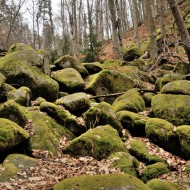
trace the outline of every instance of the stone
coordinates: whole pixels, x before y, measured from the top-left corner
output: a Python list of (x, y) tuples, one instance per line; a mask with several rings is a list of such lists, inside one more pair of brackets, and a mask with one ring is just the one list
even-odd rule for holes
[(125, 152), (127, 151), (124, 144), (120, 138), (117, 132), (112, 126), (108, 125), (103, 125), (105, 126), (99, 126), (93, 129), (88, 130), (87, 132), (76, 138), (70, 142), (63, 151), (64, 154), (69, 154), (75, 156), (91, 156), (98, 160), (104, 159), (108, 157), (111, 154), (115, 152)]
[(7, 101), (7, 96), (8, 92), (13, 91), (11, 90), (15, 90), (16, 89), (12, 86), (6, 83), (3, 83), (1, 87), (0, 88), (0, 102), (4, 102)]
[(142, 56), (143, 53), (141, 52), (140, 48), (134, 47), (127, 49), (125, 53), (124, 51), (123, 57), (124, 61), (135, 61), (133, 60), (140, 58), (138, 57)]
[(98, 62), (94, 62), (90, 63), (82, 63), (82, 64), (87, 70), (89, 74), (94, 74), (100, 72), (102, 69), (102, 64)]
[(16, 43), (14, 44), (8, 49), (7, 53), (11, 53), (16, 51), (25, 50), (34, 50), (32, 47), (26, 44), (22, 43)]

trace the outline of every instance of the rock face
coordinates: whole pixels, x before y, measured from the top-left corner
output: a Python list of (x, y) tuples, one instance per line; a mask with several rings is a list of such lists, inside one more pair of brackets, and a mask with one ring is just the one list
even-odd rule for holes
[(135, 89), (130, 89), (132, 90), (129, 90), (122, 95), (117, 98), (113, 103), (112, 106), (113, 108), (116, 112), (124, 110), (135, 112), (139, 112), (144, 110), (145, 108), (145, 103), (142, 97), (141, 97), (139, 92)]
[(98, 104), (96, 104), (83, 114), (83, 117), (85, 121), (86, 127), (88, 129), (94, 128), (95, 127), (99, 125), (104, 125), (108, 124), (110, 125), (117, 130), (120, 135), (122, 131), (122, 126), (118, 120), (117, 121), (117, 117), (114, 111), (111, 106), (107, 103), (106, 102), (102, 102)]
[(57, 98), (58, 94), (59, 86), (57, 82), (52, 79), (47, 75), (41, 72), (38, 68), (28, 65), (26, 61), (15, 60), (14, 62), (10, 61), (7, 61), (2, 58), (0, 61), (0, 71), (6, 78), (6, 83), (19, 85), (21, 86), (25, 86), (31, 89), (32, 91), (32, 98), (42, 97), (46, 99), (46, 100), (53, 101)]
[(106, 158), (112, 153), (122, 151), (126, 152), (126, 149), (123, 142), (122, 141), (119, 137), (117, 132), (114, 128), (109, 125), (104, 125), (106, 126), (99, 126), (93, 129), (87, 131), (87, 132), (76, 138), (63, 150), (64, 153), (76, 156), (91, 156), (99, 160)]
[[(89, 83), (87, 84), (86, 89), (88, 92), (93, 93), (93, 94), (98, 96), (99, 95), (110, 94), (114, 93), (123, 92), (133, 88), (133, 84), (134, 84), (133, 80), (128, 77), (127, 76), (116, 71), (108, 70), (102, 70), (102, 71), (95, 75)], [(113, 102), (115, 98), (110, 97), (108, 98), (100, 99), (103, 101), (107, 101), (105, 102), (111, 103)]]
[(22, 128), (15, 123), (7, 119), (0, 118), (0, 152), (6, 151), (7, 150), (15, 146), (24, 141), (25, 141), (29, 138), (29, 134)]
[(101, 189), (112, 190), (120, 190), (124, 189), (137, 190), (150, 190), (150, 188), (137, 178), (126, 174), (108, 174), (110, 175), (93, 176), (87, 175), (78, 177), (74, 177), (69, 179), (66, 179), (61, 182), (57, 184), (53, 187), (53, 190), (61, 190), (66, 189), (71, 190), (76, 188), (76, 187), (83, 190), (97, 190)]
[(170, 122), (177, 126), (182, 125), (188, 125), (190, 121), (190, 96), (184, 95), (176, 95), (164, 94), (161, 94), (154, 96), (152, 100), (152, 107), (153, 113), (155, 117), (165, 119)]

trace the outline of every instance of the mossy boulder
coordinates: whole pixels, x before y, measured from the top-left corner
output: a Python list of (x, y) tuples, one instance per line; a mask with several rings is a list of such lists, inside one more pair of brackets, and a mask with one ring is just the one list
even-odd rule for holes
[(113, 103), (112, 106), (113, 108), (116, 112), (124, 110), (135, 112), (139, 112), (144, 110), (145, 108), (145, 103), (143, 99), (137, 89), (132, 89), (130, 90), (129, 90), (122, 95), (117, 98), (116, 99)]
[(123, 172), (136, 177), (138, 176), (138, 169), (137, 169), (139, 165), (139, 163), (137, 159), (129, 154), (130, 153), (124, 152), (117, 152), (112, 154), (107, 158), (113, 160), (113, 164), (112, 162), (114, 168), (118, 168), (122, 170), (120, 171), (124, 171)]
[(21, 87), (18, 89), (16, 89), (8, 92), (7, 97), (8, 100), (12, 100), (23, 106), (30, 106), (31, 94), (31, 90), (27, 87)]
[(85, 132), (86, 130), (86, 128), (82, 124), (78, 122), (76, 117), (72, 115), (69, 111), (67, 111), (64, 107), (56, 105), (52, 103), (48, 102), (44, 102), (40, 104), (40, 110), (47, 113), (47, 114), (58, 122), (58, 123), (62, 125), (70, 131), (76, 136), (78, 136)]
[(190, 121), (190, 96), (186, 95), (179, 95), (163, 94), (159, 94), (153, 97), (151, 105), (152, 105), (152, 109), (154, 116), (155, 117), (165, 119), (170, 122), (177, 126), (182, 125), (188, 125)]
[(82, 63), (82, 65), (86, 68), (89, 73), (90, 74), (94, 74), (100, 72), (102, 69), (102, 64), (98, 62), (93, 62), (91, 63)]
[(5, 118), (10, 120), (18, 124), (19, 126), (24, 127), (27, 122), (26, 112), (24, 107), (21, 106), (17, 103), (11, 100), (6, 102), (5, 103), (0, 105), (0, 116), (1, 118)]
[(25, 155), (19, 154), (11, 154), (7, 156), (2, 165), (2, 168), (3, 166), (4, 170), (0, 171), (0, 182), (2, 182), (7, 181), (14, 176), (19, 172), (23, 172), (27, 170), (31, 167), (33, 167), (37, 164), (37, 160), (33, 158), (29, 157)]
[(72, 68), (67, 68), (65, 69), (59, 70), (52, 73), (52, 78), (58, 82), (60, 87), (61, 92), (62, 91), (69, 92), (73, 92), (82, 91), (84, 88), (84, 81), (81, 76), (79, 72), (76, 70)]
[(32, 106), (40, 106), (41, 102), (42, 103), (47, 101), (43, 98), (41, 97), (39, 97), (33, 101), (32, 102)]
[(73, 57), (68, 55), (64, 55), (66, 56), (63, 56), (54, 62), (55, 65), (57, 69), (73, 68), (75, 69), (84, 77), (88, 76), (88, 72), (84, 66), (81, 64), (83, 63), (81, 63)]
[[(90, 82), (86, 85), (86, 91), (91, 93), (97, 96), (100, 95), (110, 94), (115, 93), (123, 92), (133, 88), (134, 83), (132, 79), (127, 76), (126, 75), (116, 71), (105, 69), (107, 70), (103, 70), (94, 76)], [(106, 97), (99, 100), (104, 101), (111, 103), (116, 99), (113, 97)]]
[(182, 154), (186, 159), (190, 159), (190, 126), (186, 125), (182, 126), (177, 127), (176, 132), (180, 142)]
[(104, 125), (108, 124), (110, 125), (117, 130), (120, 135), (122, 131), (122, 126), (120, 122), (117, 119), (117, 117), (111, 105), (105, 102), (101, 102), (101, 103), (96, 104), (93, 106), (87, 111), (83, 114), (83, 117), (85, 121), (86, 127), (88, 129), (90, 129), (100, 125)]
[(130, 142), (130, 146), (129, 151), (131, 154), (132, 155), (140, 161), (146, 163), (147, 165), (152, 164), (159, 162), (164, 162), (164, 161), (161, 157), (152, 155), (151, 156), (148, 152), (148, 148), (147, 150), (146, 144), (139, 140), (131, 140)]
[(161, 93), (166, 94), (179, 94), (190, 95), (190, 81), (186, 80), (175, 80), (177, 81), (170, 82), (163, 86), (161, 90)]
[(149, 186), (151, 190), (185, 190), (187, 189), (183, 187), (178, 184), (165, 180), (161, 179), (153, 179), (147, 182), (147, 186)]
[(56, 103), (57, 105), (61, 105), (63, 106), (67, 109), (72, 113), (74, 113), (78, 115), (80, 115), (90, 107), (90, 100), (87, 94), (82, 92), (78, 92), (78, 93), (71, 94), (63, 97), (57, 100), (56, 99)]
[(13, 61), (5, 61), (3, 57), (0, 61), (0, 71), (6, 78), (6, 83), (10, 84), (14, 84), (18, 86), (25, 86), (31, 89), (32, 93), (32, 98), (42, 97), (48, 100), (49, 101), (53, 101), (57, 98), (59, 89), (59, 87), (58, 83), (47, 75), (43, 73), (37, 68), (26, 64), (26, 61), (17, 60)]
[(0, 119), (0, 152), (2, 152), (8, 150), (22, 142), (27, 140), (29, 138), (29, 134), (22, 128), (15, 123), (7, 119), (1, 118)]
[(99, 126), (93, 129), (88, 130), (87, 132), (76, 138), (72, 141), (67, 146), (63, 151), (63, 153), (64, 153), (76, 156), (91, 156), (99, 160), (107, 158), (109, 155), (115, 152), (123, 152), (127, 151), (124, 145), (124, 144), (118, 135), (117, 131), (111, 126), (109, 125), (105, 125), (103, 126)]
[(165, 164), (161, 162), (157, 162), (157, 163), (149, 165), (145, 167), (141, 174), (141, 180), (145, 182), (146, 182), (161, 175), (166, 174), (170, 172), (166, 165)]
[(138, 58), (140, 59), (136, 59), (133, 61), (128, 63), (128, 65), (135, 66), (139, 68), (139, 70), (146, 71), (148, 66), (146, 61), (144, 59)]
[(123, 59), (126, 61), (135, 61), (133, 60), (140, 58), (138, 57), (142, 56), (143, 53), (142, 52), (140, 49), (141, 48), (135, 47), (133, 47), (128, 49), (124, 52), (123, 57)]
[(150, 190), (150, 188), (142, 182), (142, 181), (135, 177), (131, 176), (127, 174), (109, 174), (107, 175), (99, 175), (95, 176), (87, 175), (76, 177), (66, 179), (61, 182), (57, 184), (53, 187), (53, 190), (61, 190), (65, 189), (72, 190), (76, 188), (80, 189), (81, 190), (98, 190), (102, 189), (111, 190), (119, 190), (123, 189), (138, 190)]
[(123, 66), (127, 64), (125, 61), (119, 60), (106, 60), (102, 65), (103, 69), (115, 70), (118, 69), (118, 68)]
[(0, 102), (4, 102), (7, 101), (7, 96), (8, 92), (13, 91), (11, 90), (15, 90), (16, 89), (12, 86), (6, 83), (2, 84), (2, 86), (0, 88)]
[(165, 120), (157, 118), (151, 118), (147, 120), (146, 125), (146, 134), (149, 139), (154, 143), (173, 153), (178, 154), (180, 154), (181, 150), (181, 146), (180, 145), (179, 140), (175, 132), (175, 130), (173, 124)]
[(32, 50), (34, 49), (30, 46), (26, 44), (22, 43), (16, 43), (14, 44), (8, 49), (7, 53), (11, 53), (16, 51), (25, 50)]
[(11, 62), (13, 63), (18, 61), (22, 62), (24, 61), (26, 65), (35, 66), (39, 68), (42, 72), (48, 75), (50, 75), (51, 70), (50, 69), (50, 64), (49, 66), (50, 59), (48, 53), (42, 50), (38, 50), (24, 49), (25, 50), (20, 50), (14, 51), (11, 53), (6, 54), (6, 56), (1, 59), (1, 61), (9, 63)]
[(182, 74), (189, 74), (189, 64), (184, 62), (178, 62), (175, 67), (174, 70), (174, 72)]
[(148, 92), (146, 93), (144, 93), (142, 97), (143, 97), (144, 100), (147, 107), (151, 107), (151, 102), (153, 98), (155, 95), (154, 93)]
[(146, 116), (145, 116), (135, 113), (128, 111), (120, 111), (116, 113), (118, 119), (121, 123), (124, 129), (126, 129), (134, 136), (145, 136), (145, 129), (146, 121), (150, 118)]
[(0, 72), (0, 86), (1, 88), (4, 83), (6, 79)]
[(31, 155), (33, 150), (38, 150), (51, 152), (52, 154), (57, 155), (58, 147), (60, 139), (64, 136), (71, 140), (74, 138), (73, 134), (69, 131), (63, 126), (62, 126), (57, 123), (51, 118), (45, 114), (35, 111), (31, 111), (27, 113), (27, 116), (29, 120), (32, 127), (33, 132), (34, 130), (34, 135), (30, 137), (30, 138), (27, 144), (27, 149)]

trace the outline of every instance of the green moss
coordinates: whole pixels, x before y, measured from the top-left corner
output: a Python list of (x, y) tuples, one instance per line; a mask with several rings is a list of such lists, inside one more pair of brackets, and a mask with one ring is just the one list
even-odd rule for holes
[(87, 69), (90, 74), (92, 74), (100, 72), (102, 69), (102, 64), (98, 62), (95, 62), (91, 63), (83, 63), (82, 65)]
[(1, 91), (0, 96), (0, 101), (3, 102), (7, 101), (7, 95), (9, 91), (14, 90), (16, 89), (10, 85), (6, 83), (3, 83), (1, 87), (0, 88), (0, 93)]
[(7, 53), (11, 53), (16, 51), (25, 50), (32, 50), (34, 49), (30, 46), (26, 44), (22, 43), (16, 43), (14, 44), (9, 48)]
[(34, 149), (46, 151), (48, 151), (56, 155), (57, 153), (59, 142), (60, 138), (64, 136), (71, 140), (74, 137), (70, 131), (69, 131), (64, 127), (58, 124), (51, 118), (46, 115), (39, 112), (33, 111), (32, 111), (28, 113), (27, 116), (31, 123), (34, 131), (34, 135), (29, 139), (28, 146), (28, 150), (31, 151)]
[(86, 128), (78, 122), (77, 121), (76, 117), (75, 117), (66, 110), (61, 106), (58, 106), (52, 103), (48, 102), (42, 102), (40, 106), (40, 110), (46, 112), (50, 117), (54, 118), (57, 122), (65, 127), (70, 131), (76, 136), (78, 136), (84, 132), (85, 132)]
[(118, 120), (116, 115), (110, 104), (109, 104), (105, 102), (100, 102), (102, 103), (96, 104), (83, 114), (83, 118), (84, 118), (87, 129), (93, 128), (99, 125), (104, 125), (108, 124), (110, 125), (117, 130), (120, 135), (122, 131), (122, 126)]
[(104, 125), (106, 126), (99, 126), (93, 129), (88, 130), (87, 132), (76, 138), (63, 150), (64, 153), (69, 154), (76, 156), (91, 156), (99, 160), (106, 158), (112, 153), (122, 151), (127, 151), (122, 141), (119, 137), (117, 131), (114, 129), (109, 125)]
[(116, 112), (124, 110), (135, 112), (139, 112), (144, 110), (145, 108), (145, 103), (139, 92), (135, 89), (130, 89), (132, 90), (129, 90), (122, 95), (117, 98), (112, 105), (113, 108)]
[(132, 48), (127, 49), (125, 53), (124, 51), (123, 57), (125, 61), (132, 61), (139, 58), (143, 53), (142, 53), (141, 49), (136, 47), (132, 47)]
[(8, 180), (19, 172), (24, 171), (25, 171), (30, 167), (34, 166), (37, 162), (37, 160), (33, 158), (31, 158), (27, 156), (19, 154), (11, 154), (4, 160), (3, 165), (4, 170), (0, 171), (0, 182), (4, 181), (8, 181)]
[(129, 62), (129, 65), (138, 67), (140, 70), (146, 71), (147, 70), (147, 66), (148, 66), (146, 61), (143, 59), (140, 58), (138, 59), (133, 60), (135, 61)]
[(105, 69), (116, 70), (116, 69), (121, 67), (126, 64), (126, 62), (119, 60), (107, 60), (102, 64), (102, 68)]
[(17, 145), (23, 141), (28, 139), (29, 137), (28, 133), (23, 129), (15, 123), (7, 119), (0, 118), (0, 152), (7, 150)]
[(11, 100), (6, 102), (5, 103), (0, 105), (0, 117), (9, 119), (10, 120), (18, 124), (19, 126), (24, 127), (27, 121), (26, 114), (26, 112), (25, 107), (20, 106), (20, 105), (15, 102)]
[(186, 172), (190, 173), (190, 165), (187, 165), (185, 169), (185, 173)]
[(189, 64), (187, 63), (182, 62), (178, 62), (175, 67), (174, 69), (174, 73), (175, 72), (182, 74), (189, 74)]
[(143, 94), (143, 98), (147, 107), (151, 107), (151, 102), (153, 98), (155, 95), (154, 93), (148, 92)]
[(133, 176), (137, 177), (138, 173), (138, 169), (137, 169), (139, 165), (139, 163), (137, 159), (129, 154), (130, 153), (124, 152), (118, 152), (111, 154), (108, 159), (110, 159), (114, 160), (113, 165), (114, 168), (120, 168), (123, 172)]
[(150, 155), (148, 152), (148, 150), (146, 146), (146, 144), (141, 141), (137, 140), (134, 140), (130, 141), (130, 146), (129, 151), (134, 157), (143, 162), (147, 164), (152, 164), (158, 162), (164, 162), (164, 161), (161, 157), (157, 156)]
[(142, 172), (141, 177), (142, 181), (146, 182), (161, 175), (165, 174), (170, 172), (166, 165), (164, 163), (158, 162), (156, 163), (145, 167), (145, 168)]
[(177, 95), (163, 94), (159, 94), (155, 96), (154, 96), (152, 100), (152, 109), (154, 116), (160, 118), (165, 119), (170, 122), (177, 126), (182, 125), (189, 124), (190, 118), (190, 96), (184, 95)]
[(134, 136), (145, 136), (145, 126), (146, 122), (149, 118), (149, 117), (141, 115), (128, 111), (120, 111), (116, 113), (118, 119), (121, 123), (124, 129), (126, 129)]
[(0, 87), (4, 84), (5, 80), (6, 80), (4, 76), (0, 73)]
[(81, 76), (79, 72), (76, 70), (72, 68), (66, 68), (52, 73), (52, 78), (56, 80), (60, 85), (60, 90), (66, 91), (69, 92), (75, 92), (83, 90), (84, 86), (84, 81)]
[(149, 40), (146, 40), (142, 42), (140, 46), (140, 49), (144, 54), (147, 50), (148, 52), (149, 46), (149, 42), (150, 44)]
[(32, 102), (32, 106), (40, 106), (41, 103), (46, 102), (46, 100), (44, 98), (40, 97), (37, 98), (37, 99)]
[(153, 179), (147, 182), (147, 186), (148, 186), (153, 190), (185, 190), (187, 189), (183, 187), (178, 184), (176, 184), (172, 182), (166, 180), (160, 179)]
[(182, 155), (187, 159), (190, 159), (190, 126), (188, 125), (185, 125), (177, 127), (176, 132), (179, 139), (182, 151)]
[(88, 175), (66, 179), (61, 182), (57, 184), (53, 187), (53, 190), (61, 190), (66, 189), (71, 190), (76, 188), (79, 190), (97, 190), (104, 189), (108, 190), (119, 189), (141, 190), (150, 190), (148, 186), (145, 185), (142, 181), (135, 177), (125, 174), (108, 174), (110, 175), (106, 175), (92, 176)]

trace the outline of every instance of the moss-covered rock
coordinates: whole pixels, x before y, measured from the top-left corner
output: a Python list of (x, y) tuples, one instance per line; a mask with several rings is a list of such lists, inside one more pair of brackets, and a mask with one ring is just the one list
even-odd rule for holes
[(102, 64), (102, 68), (104, 69), (115, 70), (118, 68), (123, 66), (127, 64), (125, 61), (119, 60), (107, 60)]
[(21, 87), (18, 89), (13, 90), (9, 92), (8, 91), (7, 98), (8, 100), (12, 100), (19, 104), (23, 106), (28, 106), (30, 105), (31, 95), (31, 90), (27, 87)]
[(141, 141), (137, 140), (131, 140), (130, 142), (130, 146), (129, 151), (131, 154), (132, 155), (140, 161), (141, 161), (147, 164), (147, 165), (149, 164), (153, 164), (157, 162), (164, 162), (164, 161), (161, 157), (157, 156), (150, 155), (148, 152), (148, 150), (146, 146), (146, 144)]
[(152, 100), (152, 109), (154, 116), (155, 117), (165, 119), (170, 122), (177, 126), (182, 125), (188, 125), (190, 121), (190, 96), (186, 95), (177, 95), (163, 94), (159, 94), (155, 96), (154, 96)]
[(157, 163), (150, 165), (146, 166), (144, 170), (142, 172), (141, 177), (142, 181), (146, 182), (161, 175), (165, 174), (170, 172), (166, 165), (165, 164), (161, 162), (157, 162)]
[(126, 129), (134, 136), (145, 136), (145, 128), (146, 122), (149, 118), (149, 117), (141, 115), (128, 111), (120, 111), (116, 113), (118, 119), (121, 123), (124, 129)]
[(71, 140), (74, 138), (73, 134), (64, 127), (56, 123), (53, 119), (46, 115), (36, 111), (31, 111), (27, 113), (27, 116), (31, 124), (34, 134), (29, 140), (27, 144), (28, 151), (32, 154), (32, 150), (38, 150), (47, 151), (52, 153), (55, 155), (57, 155), (58, 147), (60, 139), (64, 136)]
[(115, 113), (110, 104), (109, 104), (105, 102), (100, 102), (102, 103), (96, 104), (93, 106), (87, 111), (83, 114), (83, 117), (85, 121), (86, 127), (88, 129), (90, 129), (100, 125), (104, 125), (108, 124), (110, 125), (117, 130), (120, 135), (122, 131), (122, 126), (120, 122), (117, 119), (117, 117)]
[(12, 86), (6, 83), (2, 84), (2, 86), (0, 88), (0, 102), (4, 102), (7, 101), (7, 96), (8, 92), (13, 91), (11, 90), (15, 90), (16, 89)]
[(71, 94), (63, 97), (57, 100), (56, 103), (57, 105), (61, 105), (65, 107), (67, 109), (72, 113), (74, 113), (78, 115), (80, 115), (90, 107), (90, 100), (87, 94), (85, 93), (79, 92), (77, 93)]
[(189, 64), (184, 62), (178, 62), (175, 67), (174, 70), (174, 72), (182, 74), (188, 74), (189, 72)]
[(18, 124), (19, 126), (24, 127), (27, 122), (26, 111), (25, 113), (25, 108), (21, 106), (17, 103), (11, 100), (6, 102), (5, 103), (0, 105), (0, 116), (1, 118), (5, 118), (10, 120)]
[(99, 126), (93, 129), (88, 130), (87, 132), (76, 138), (63, 150), (63, 153), (70, 154), (76, 156), (91, 156), (99, 160), (106, 158), (111, 154), (115, 152), (126, 151), (127, 151), (124, 145), (124, 144), (118, 135), (117, 131), (110, 126), (111, 125), (106, 125), (104, 126)]
[(151, 190), (185, 190), (187, 189), (183, 187), (178, 184), (165, 180), (161, 179), (153, 179), (147, 182), (147, 186), (149, 186)]
[(4, 76), (0, 73), (0, 86), (1, 88), (4, 83), (5, 81), (6, 80)]
[(22, 128), (15, 123), (7, 119), (1, 118), (0, 119), (0, 152), (5, 151), (17, 145), (23, 141), (27, 140), (29, 138), (29, 134)]
[(11, 53), (16, 51), (25, 50), (32, 50), (34, 49), (30, 46), (26, 44), (22, 43), (16, 43), (14, 44), (8, 49), (7, 53)]
[(47, 101), (43, 98), (41, 97), (39, 97), (33, 101), (32, 102), (32, 106), (40, 106), (41, 102), (42, 103)]
[(123, 172), (136, 177), (138, 176), (138, 169), (137, 169), (139, 165), (139, 163), (137, 159), (129, 154), (130, 153), (124, 152), (117, 152), (112, 154), (107, 158), (113, 160), (113, 167), (116, 168), (120, 168)]
[(66, 179), (61, 182), (57, 184), (53, 187), (53, 190), (61, 190), (65, 189), (72, 190), (76, 188), (82, 190), (98, 190), (102, 189), (111, 190), (119, 190), (123, 189), (138, 190), (150, 190), (150, 188), (142, 182), (142, 181), (135, 177), (131, 176), (127, 174), (108, 174), (110, 175), (106, 175), (92, 176), (88, 175), (77, 177), (70, 178)]
[(32, 90), (32, 97), (35, 98), (40, 97), (40, 96), (48, 100), (49, 101), (53, 101), (57, 98), (58, 94), (59, 87), (58, 83), (47, 75), (41, 72), (38, 68), (28, 65), (27, 65), (26, 61), (17, 60), (13, 61), (12, 60), (6, 61), (3, 57), (0, 61), (0, 71), (6, 78), (6, 83), (10, 84), (14, 84), (22, 86), (26, 86)]
[(102, 69), (102, 64), (98, 62), (94, 62), (92, 63), (83, 63), (82, 65), (86, 68), (90, 75), (91, 74), (92, 74), (100, 72)]
[(140, 49), (141, 48), (133, 47), (128, 49), (127, 49), (125, 53), (124, 51), (123, 57), (125, 61), (132, 61), (139, 58), (143, 53), (142, 52)]
[(33, 158), (29, 157), (25, 155), (19, 154), (11, 154), (7, 156), (2, 165), (4, 169), (5, 170), (0, 171), (0, 182), (7, 181), (12, 177), (18, 173), (18, 172), (22, 172), (25, 171), (31, 167), (36, 165), (37, 164), (37, 160)]
[(140, 69), (138, 70), (146, 71), (148, 66), (146, 61), (144, 59), (138, 58), (140, 59), (136, 59), (133, 61), (128, 63), (129, 65), (138, 67)]
[(11, 62), (13, 63), (18, 61), (22, 62), (24, 61), (26, 65), (34, 66), (38, 67), (41, 71), (48, 75), (50, 75), (50, 67), (49, 63), (50, 61), (48, 53), (42, 50), (38, 50), (28, 49), (18, 50), (18, 47), (17, 50), (11, 53), (5, 54), (7, 55), (0, 60), (2, 60), (7, 63)]
[(155, 95), (154, 93), (148, 92), (146, 93), (144, 93), (142, 97), (143, 97), (144, 100), (147, 107), (151, 107), (151, 102), (153, 98)]
[[(95, 95), (102, 95), (115, 93), (122, 92), (126, 91), (132, 88), (133, 88), (134, 83), (133, 80), (124, 74), (120, 73), (116, 71), (110, 70), (102, 70), (102, 71), (95, 75), (91, 81), (87, 84), (86, 89), (89, 92)], [(105, 101), (111, 103), (116, 99), (113, 97), (108, 97), (106, 98), (102, 98), (101, 101)]]
[(122, 95), (117, 98), (113, 103), (112, 106), (113, 108), (116, 112), (124, 110), (135, 112), (139, 112), (144, 110), (145, 108), (145, 103), (143, 99), (137, 89), (133, 89), (129, 90)]
[(71, 113), (66, 110), (61, 106), (59, 106), (49, 102), (44, 102), (40, 104), (40, 110), (47, 113), (48, 115), (57, 121), (57, 122), (65, 127), (75, 135), (75, 136), (79, 136), (80, 135), (86, 131), (86, 129), (83, 125), (78, 122), (76, 117), (74, 117)]
[(146, 132), (147, 136), (151, 141), (167, 150), (176, 154), (180, 154), (181, 150), (181, 146), (180, 145), (179, 140), (174, 130), (174, 126), (169, 122), (165, 120), (156, 118), (151, 118), (147, 120), (146, 125)]
[(190, 81), (186, 80), (175, 80), (177, 81), (170, 82), (163, 86), (162, 90), (161, 88), (161, 93), (166, 94), (179, 94), (190, 95)]
[(180, 142), (182, 154), (186, 159), (190, 159), (190, 126), (186, 125), (182, 126), (177, 127), (176, 132)]
[(83, 77), (86, 77), (88, 75), (88, 71), (86, 69), (82, 64), (73, 57), (68, 55), (64, 55), (66, 56), (63, 56), (54, 62), (54, 63), (57, 68), (58, 69), (73, 68), (77, 70)]
[(65, 69), (59, 70), (55, 72), (52, 73), (52, 78), (58, 82), (60, 86), (60, 90), (68, 92), (73, 92), (82, 91), (84, 88), (84, 81), (81, 76), (79, 72), (76, 70), (72, 68), (67, 68)]

